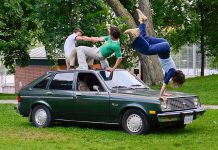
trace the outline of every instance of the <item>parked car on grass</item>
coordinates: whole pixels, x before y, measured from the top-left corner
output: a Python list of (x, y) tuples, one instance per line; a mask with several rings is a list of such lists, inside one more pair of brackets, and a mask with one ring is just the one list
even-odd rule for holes
[(199, 98), (195, 95), (191, 95), (183, 93), (173, 92), (173, 96), (167, 98), (167, 101), (163, 101), (158, 98), (160, 92), (151, 89), (143, 82), (134, 75), (125, 70), (118, 69), (111, 73), (104, 70), (81, 70), (57, 71), (49, 72), (43, 76), (35, 80), (24, 88), (20, 90), (18, 97), (18, 102), (17, 111), (24, 117), (29, 117), (29, 121), (33, 123), (36, 127), (47, 127), (58, 121), (71, 121), (85, 123), (93, 123), (121, 125), (125, 131), (131, 134), (141, 134), (148, 133), (151, 127), (155, 127), (157, 125), (172, 125), (178, 128), (184, 128), (186, 124), (190, 123), (195, 119), (202, 115), (205, 111), (201, 106)]

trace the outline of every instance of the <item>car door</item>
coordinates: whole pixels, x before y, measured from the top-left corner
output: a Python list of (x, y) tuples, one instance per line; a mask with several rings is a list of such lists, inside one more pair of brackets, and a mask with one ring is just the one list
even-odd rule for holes
[[(103, 86), (96, 74), (92, 73), (79, 73), (77, 76), (77, 81), (75, 95), (75, 116), (76, 120), (82, 121), (99, 122), (108, 122), (109, 120), (109, 95), (108, 93)], [(84, 75), (84, 74), (89, 77), (88, 82), (88, 86), (90, 90), (86, 91), (82, 90), (79, 89), (79, 82), (83, 81), (80, 79), (79, 79), (82, 74)], [(95, 91), (93, 88), (94, 85), (98, 86), (100, 91)]]
[(74, 72), (60, 72), (56, 74), (55, 75), (51, 81), (47, 91), (46, 94), (47, 95), (45, 98), (47, 103), (51, 106), (54, 113), (56, 119), (73, 120), (74, 118), (73, 114), (74, 110), (74, 103), (75, 99), (73, 95), (74, 95), (73, 87), (75, 74)]

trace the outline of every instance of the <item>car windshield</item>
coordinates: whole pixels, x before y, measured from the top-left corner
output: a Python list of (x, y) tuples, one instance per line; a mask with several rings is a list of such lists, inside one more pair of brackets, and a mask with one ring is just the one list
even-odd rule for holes
[(107, 85), (110, 89), (115, 88), (129, 88), (133, 89), (144, 88), (150, 88), (140, 80), (135, 77), (134, 75), (127, 71), (123, 70), (117, 70), (112, 73), (107, 71), (99, 71), (100, 74), (104, 80)]

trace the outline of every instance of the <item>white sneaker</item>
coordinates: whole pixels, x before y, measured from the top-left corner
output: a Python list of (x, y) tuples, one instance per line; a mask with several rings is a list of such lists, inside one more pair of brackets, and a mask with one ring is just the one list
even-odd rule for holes
[(76, 70), (88, 70), (88, 68), (84, 67), (77, 67)]

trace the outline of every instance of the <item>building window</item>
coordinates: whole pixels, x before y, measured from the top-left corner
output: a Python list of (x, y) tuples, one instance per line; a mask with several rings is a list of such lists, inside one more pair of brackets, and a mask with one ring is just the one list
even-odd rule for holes
[(72, 90), (73, 81), (74, 77), (74, 73), (59, 73), (57, 74), (56, 74), (51, 83), (49, 89), (54, 90)]

